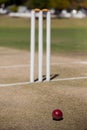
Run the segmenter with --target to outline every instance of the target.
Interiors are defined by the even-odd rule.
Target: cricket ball
[[[63,118],[63,114],[61,110],[60,109],[56,109],[52,111],[52,116],[53,120],[62,120]]]

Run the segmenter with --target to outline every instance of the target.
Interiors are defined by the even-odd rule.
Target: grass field
[[[52,22],[52,28],[51,30],[52,34],[51,40],[52,38],[52,51],[55,52],[64,52],[79,51],[86,52],[87,50],[87,26],[86,19],[79,19],[81,20],[75,19],[67,19],[63,20],[59,19],[53,19]],[[12,47],[13,48],[25,49],[25,50],[29,49],[30,35],[30,20],[28,19],[20,19],[15,18],[1,17],[0,20],[0,46]],[[36,23],[36,47],[37,49],[38,40],[37,36],[38,38],[37,21]],[[44,49],[45,47],[45,21],[44,19]]]
[[[49,82],[36,83],[32,84],[24,85],[15,85],[14,87],[8,84],[15,83],[21,83],[29,81],[29,74],[30,70],[29,67],[30,61],[29,63],[30,54],[29,56],[30,30],[30,20],[21,18],[11,18],[7,16],[0,16],[0,130],[87,130],[87,19],[52,19],[52,39],[51,70],[51,75],[56,76],[54,79]],[[57,121],[52,120],[52,111],[57,108],[61,109],[63,112],[63,120]],[[35,60],[35,78],[39,77],[37,74],[38,70],[37,61],[38,61],[37,56],[37,52],[36,51]],[[46,57],[44,52],[43,61],[43,74],[44,76],[46,71],[45,67]],[[44,22],[44,51],[46,46],[45,39],[45,19]],[[37,48],[37,44],[38,42],[37,37],[37,33],[36,34],[36,50]],[[36,32],[37,32],[37,22],[36,23]]]

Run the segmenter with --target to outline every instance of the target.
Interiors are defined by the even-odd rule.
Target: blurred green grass
[[[0,46],[13,48],[22,49],[26,49],[24,50],[29,49],[29,30],[25,28],[8,28],[10,29],[6,28],[1,28],[0,31],[1,29],[0,34]]]
[[[86,19],[52,19],[51,37],[52,42],[51,44],[53,53],[54,52],[78,52],[78,51],[82,52],[86,52],[87,50],[87,24]],[[5,16],[4,17],[0,17],[0,46],[14,48],[20,49],[29,50],[30,44],[30,19],[16,18],[12,18]],[[37,27],[38,21],[36,21],[36,50],[38,47],[37,48],[38,43],[38,25]],[[44,19],[44,49],[46,45],[45,39],[46,37],[45,29],[46,31],[45,24],[46,21]]]
[[[52,44],[53,42],[52,46],[53,50],[58,51],[87,51],[87,30],[86,28],[82,29],[84,28],[63,28],[65,29],[61,28],[63,29],[53,29],[52,32],[53,30],[52,35]]]

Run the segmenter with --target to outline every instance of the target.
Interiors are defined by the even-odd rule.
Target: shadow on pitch
[[[50,80],[52,80],[59,76],[59,74],[54,74],[50,75]],[[46,79],[46,75],[43,75],[43,80],[41,81],[45,81]],[[38,78],[33,81],[35,82],[39,81],[38,80]]]
[[[54,121],[61,121],[65,119],[63,118],[59,119],[55,119],[53,118]]]

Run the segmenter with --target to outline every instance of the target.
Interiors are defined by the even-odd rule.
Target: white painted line
[[[16,83],[4,84],[0,84],[0,87],[13,87],[23,85],[27,85],[31,84],[42,83],[43,82],[41,82],[38,81],[33,83],[29,82],[22,82]],[[46,82],[51,83],[52,82],[65,81],[78,80],[83,79],[87,79],[87,77],[74,77],[70,78],[64,78],[51,80],[49,82],[45,80],[46,81],[43,81],[44,84]]]
[[[66,64],[70,65],[71,64],[85,64],[83,65],[87,64],[87,61],[80,61],[78,62],[68,62],[70,63],[64,62],[58,62],[50,64],[52,65],[57,65],[62,64],[62,65]]]
[[[17,83],[13,83],[5,84],[0,84],[0,87],[7,87],[14,86],[27,85],[32,83],[29,82],[21,82]]]
[[[52,81],[67,81],[74,80],[87,79],[87,77],[74,77],[70,78],[63,78],[51,80]]]
[[[6,66],[0,66],[0,69],[7,68],[5,69],[14,68],[20,68],[29,67],[29,64],[21,64],[19,65],[14,65],[8,66],[10,65]]]
[[[51,65],[55,65],[64,64],[87,64],[87,61],[81,61],[77,62],[68,62],[70,63],[64,62],[54,63]]]
[[[0,69],[7,68],[7,69],[10,68],[20,68],[29,67],[31,65],[29,64],[20,64],[16,65],[9,65],[5,66],[4,64],[4,66],[0,66]],[[82,61],[84,62],[76,62],[64,63],[63,62],[57,63],[52,63],[51,66],[62,64],[82,64],[86,65],[87,63],[86,61]],[[45,66],[47,65],[42,65]]]
[[[81,64],[87,64],[87,62],[85,61],[83,62],[78,62]]]
[[[0,84],[0,87],[13,87],[17,86],[26,85],[33,84],[40,83],[42,82],[36,81],[34,82],[22,82],[14,83],[4,84]]]

